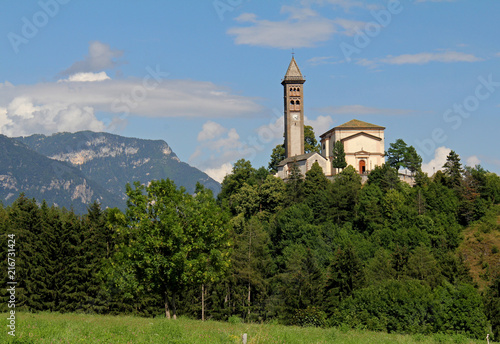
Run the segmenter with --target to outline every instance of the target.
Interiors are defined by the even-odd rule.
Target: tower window
[[[292,99],[290,102],[291,105],[294,105],[295,103]]]
[[[297,100],[296,103],[298,105],[300,105],[300,100]]]

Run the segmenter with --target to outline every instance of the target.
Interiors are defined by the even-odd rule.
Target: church
[[[344,148],[347,165],[352,165],[360,175],[366,175],[377,166],[381,166],[385,162],[384,155],[385,151],[384,140],[384,127],[354,119],[348,122],[333,128],[320,135],[320,142],[321,148],[320,153],[313,152],[309,153],[304,153],[304,86],[305,80],[293,56],[282,83],[284,90],[284,105],[285,159],[278,164],[277,176],[285,180],[288,179],[294,165],[299,169],[303,176],[312,166],[316,162],[320,165],[327,177],[332,177],[338,172],[332,167],[333,149],[336,141],[342,141]]]

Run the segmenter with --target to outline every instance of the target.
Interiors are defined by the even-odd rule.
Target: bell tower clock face
[[[294,121],[298,121],[299,119],[299,113],[292,113],[292,118]]]

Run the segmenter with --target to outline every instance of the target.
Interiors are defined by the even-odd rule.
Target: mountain
[[[216,196],[220,190],[220,184],[201,171],[181,161],[164,140],[149,140],[133,138],[129,138],[107,133],[99,133],[87,131],[73,133],[58,133],[50,136],[38,135],[15,138],[20,142],[26,145],[36,152],[54,160],[65,162],[77,169],[86,177],[97,183],[109,192],[124,200],[126,199],[125,190],[126,184],[136,181],[146,184],[152,180],[164,179],[168,178],[174,181],[177,186],[184,186],[189,193],[193,193],[197,182],[212,190]]]
[[[49,205],[53,204],[69,208],[72,207],[76,212],[81,213],[85,212],[88,204],[97,199],[105,207],[124,207],[125,203],[121,198],[111,193],[95,182],[86,177],[80,170],[66,163],[51,159],[32,150],[24,144],[0,134],[0,200],[5,204],[11,204],[23,191],[27,197],[36,199],[40,201],[45,199]]]

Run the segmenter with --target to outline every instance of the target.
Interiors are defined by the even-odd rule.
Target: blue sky
[[[499,23],[500,2],[491,0],[403,0],[399,1],[327,0],[270,1],[246,0],[168,1],[140,1],[49,0],[31,1],[3,0],[0,6],[0,133],[10,136],[85,130],[106,131],[126,136],[166,140],[181,159],[205,171],[218,180],[230,171],[233,163],[240,158],[250,159],[255,167],[267,166],[272,148],[283,140],[283,97],[281,82],[290,61],[292,49],[306,81],[304,106],[308,124],[313,125],[317,136],[331,128],[355,118],[386,127],[386,148],[399,138],[416,147],[424,160],[424,169],[429,172],[441,167],[450,149],[455,150],[467,165],[479,164],[493,172],[500,173],[500,156],[497,140],[500,123],[500,68]]]

